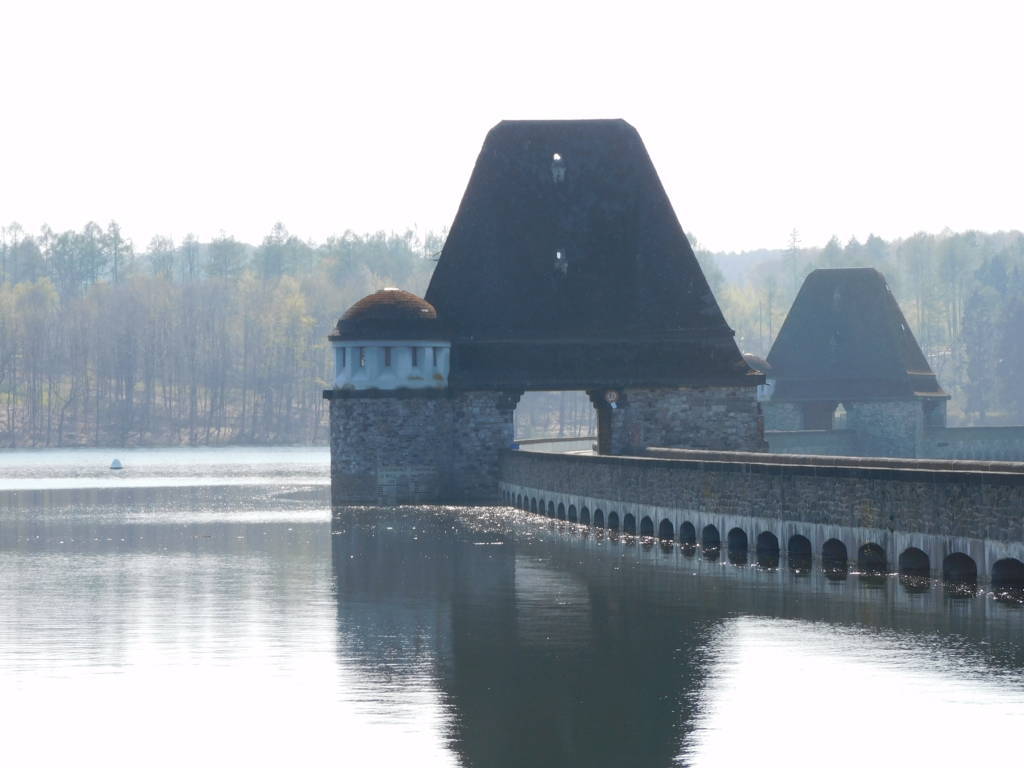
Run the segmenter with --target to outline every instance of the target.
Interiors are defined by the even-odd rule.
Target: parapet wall
[[[780,454],[823,455],[858,456],[863,455],[855,432],[847,429],[823,430],[778,430],[766,431],[765,436],[768,443],[770,452]]]
[[[651,517],[656,527],[665,518],[678,529],[685,523],[716,526],[724,540],[727,531],[738,526],[753,538],[765,531],[774,533],[784,544],[793,535],[805,536],[819,553],[825,541],[836,538],[853,552],[867,543],[881,546],[893,568],[900,553],[911,547],[927,552],[935,569],[948,554],[966,553],[978,563],[979,576],[1002,558],[1024,559],[1024,464],[971,466],[969,462],[943,462],[825,457],[791,457],[704,451],[665,451],[674,458],[640,458],[505,452],[501,464],[502,490],[514,496],[524,493],[568,506],[615,510],[620,516]]]
[[[968,427],[944,428],[926,428],[920,432],[912,452],[917,458],[936,459],[990,461],[1024,461],[1024,427]],[[784,429],[765,432],[771,453],[823,455],[860,456],[883,455],[870,449],[875,446],[865,445],[865,440],[858,430],[850,429],[816,430]]]
[[[1019,461],[1024,461],[1024,426],[1010,426],[1008,427],[964,427],[927,429],[924,434],[920,455],[931,458]]]

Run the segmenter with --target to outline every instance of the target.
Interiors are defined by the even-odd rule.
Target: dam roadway
[[[686,548],[700,548],[706,557],[774,566],[785,556],[791,567],[820,567],[830,574],[853,570],[881,574],[896,572],[912,578],[944,580],[948,585],[968,589],[987,583],[994,591],[1019,594],[1024,587],[1024,463],[862,458],[651,448],[642,456],[632,457],[511,450],[501,454],[499,489],[504,503],[555,518],[629,535],[673,540]]]

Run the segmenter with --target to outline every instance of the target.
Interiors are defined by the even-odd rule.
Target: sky
[[[64,229],[115,219],[140,250],[156,235],[208,239],[222,232],[257,244],[278,220],[301,238],[315,240],[350,230],[437,230],[451,223],[487,129],[502,119],[623,117],[640,131],[684,228],[712,251],[785,247],[794,228],[806,247],[875,233],[888,239],[925,231],[1024,228],[1024,101],[1022,95],[1024,4],[1009,2],[613,2],[416,3],[368,2],[135,2],[4,0],[0,36],[0,223]]]

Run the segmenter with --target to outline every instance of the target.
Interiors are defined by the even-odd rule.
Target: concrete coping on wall
[[[517,465],[536,463],[548,464],[589,462],[608,465],[609,470],[628,467],[672,470],[789,476],[807,476],[821,478],[865,479],[925,483],[950,483],[1024,486],[1024,468],[1011,472],[990,470],[985,467],[1007,464],[1024,467],[1021,463],[995,462],[935,462],[927,460],[808,456],[759,453],[656,448],[650,448],[645,456],[586,455],[566,453],[548,453],[509,450],[502,453],[510,471]],[[936,469],[934,465],[956,466],[956,469]],[[838,463],[826,463],[828,459],[835,459]],[[511,480],[503,472],[503,481]]]
[[[644,452],[644,457],[707,462],[749,463],[788,466],[915,471],[999,474],[1004,475],[1024,475],[1024,462],[963,460],[950,460],[820,455],[766,453],[732,451],[718,451],[662,447],[649,447]]]

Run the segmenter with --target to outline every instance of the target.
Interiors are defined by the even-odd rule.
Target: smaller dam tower
[[[437,446],[450,440],[450,408],[447,398],[450,343],[432,305],[411,293],[390,287],[367,296],[346,311],[329,337],[334,352],[335,374],[333,388],[327,392],[331,414],[332,496],[336,503],[410,503],[435,501],[441,494],[448,471],[447,454]]]

